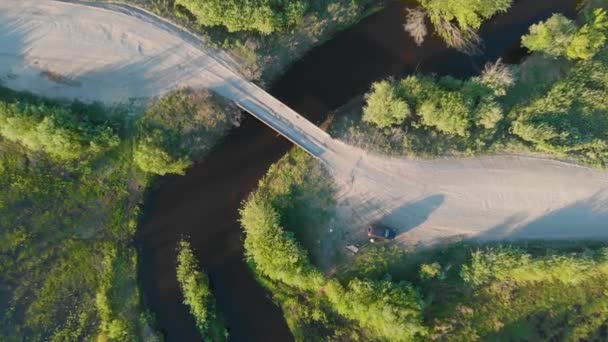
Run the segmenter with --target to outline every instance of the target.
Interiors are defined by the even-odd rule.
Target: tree
[[[200,268],[189,242],[181,240],[178,245],[177,267],[176,271],[177,279],[181,289],[185,304],[189,307],[191,313],[195,319],[196,325],[200,333],[204,340],[213,341],[223,341],[227,340],[227,332],[224,327],[223,323],[217,316],[215,309],[215,301],[211,292],[208,277]]]
[[[352,279],[345,288],[336,280],[329,281],[325,288],[325,292],[337,312],[349,319],[356,320],[360,325],[373,331],[381,340],[394,341],[415,341],[428,332],[423,324],[421,315],[422,305],[420,297],[416,290],[409,284],[403,282],[395,284],[388,281],[368,281]]]
[[[118,146],[120,140],[111,127],[104,122],[98,122],[88,117],[86,113],[75,113],[64,107],[39,104],[33,104],[17,102],[9,103],[0,101],[0,136],[11,141],[19,143],[32,151],[39,151],[44,152],[58,160],[71,160],[90,157]]]
[[[608,16],[605,9],[600,8],[593,10],[591,17],[585,25],[573,36],[567,49],[566,54],[569,59],[582,59],[586,60],[592,58],[604,46],[608,32]]]
[[[451,92],[444,92],[437,97],[428,99],[419,106],[417,111],[425,125],[434,127],[444,133],[462,136],[468,136],[467,130],[469,126],[469,120],[470,112],[459,93]]]
[[[421,0],[420,5],[427,10],[429,17],[437,32],[446,42],[450,46],[468,53],[474,53],[478,51],[477,45],[481,42],[476,32],[484,21],[499,12],[504,12],[511,6],[512,0]]]
[[[318,288],[324,280],[322,274],[311,264],[306,251],[300,246],[292,232],[285,231],[281,226],[279,214],[265,194],[256,192],[249,198],[240,211],[242,225],[246,234],[244,244],[247,257],[254,263],[257,270],[263,275],[271,279],[276,280],[297,288],[309,290]]]
[[[206,90],[194,91],[190,89],[179,89],[155,100],[141,117],[137,118],[136,131],[135,163],[144,171],[162,175],[170,173],[181,174],[196,160],[202,157],[226,132],[237,117],[233,106],[228,104],[222,99]]]
[[[170,156],[168,152],[161,147],[155,144],[153,140],[148,138],[143,141],[140,141],[137,145],[134,152],[134,158],[135,162],[140,169],[144,171],[160,175],[173,174],[178,174],[183,175],[185,171],[192,163],[190,160],[183,158],[176,159]]]
[[[198,23],[204,26],[225,26],[230,32],[254,30],[264,34],[268,34],[294,24],[302,20],[307,8],[307,2],[300,0],[287,1],[279,0],[176,0],[175,4],[180,6],[186,9],[195,16]]]
[[[576,32],[576,27],[575,23],[564,16],[560,14],[555,14],[544,22],[537,23],[531,26],[528,34],[522,37],[522,45],[532,51],[540,51],[555,57],[560,56],[564,56]]]
[[[363,120],[372,123],[381,128],[402,124],[406,117],[410,115],[410,109],[407,103],[397,95],[395,86],[387,80],[373,83],[371,92],[365,95],[367,103],[364,110]]]

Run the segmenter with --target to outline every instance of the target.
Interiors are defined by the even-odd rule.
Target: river
[[[238,219],[238,210],[242,202],[253,189],[272,163],[276,161],[291,147],[290,143],[247,114],[240,127],[233,129],[225,141],[202,162],[192,167],[185,176],[171,176],[161,179],[156,190],[151,193],[145,207],[146,214],[138,233],[137,242],[140,253],[139,277],[145,303],[155,315],[158,327],[169,341],[200,341],[194,322],[182,300],[175,274],[177,242],[184,236],[189,239],[203,268],[208,272],[220,312],[228,321],[232,341],[289,341],[293,339],[279,308],[275,306],[264,288],[258,284],[244,260],[242,231]],[[518,62],[525,54],[518,41],[532,23],[545,19],[556,11],[574,17],[575,0],[518,0],[507,13],[497,16],[482,26],[481,35],[484,41],[483,55],[470,57],[446,47],[436,36],[428,37],[422,47],[417,47],[404,31],[404,5],[395,2],[313,50],[289,69],[280,80],[273,84],[269,92],[315,123],[322,122],[327,113],[367,90],[372,82],[390,76],[419,72],[464,77],[477,74],[486,62],[502,57],[508,63]]]

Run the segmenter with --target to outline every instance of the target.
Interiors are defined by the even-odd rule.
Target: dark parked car
[[[391,240],[395,238],[396,234],[395,230],[392,229],[388,227],[378,224],[374,224],[368,227],[368,237],[373,238],[377,238],[382,239]]]

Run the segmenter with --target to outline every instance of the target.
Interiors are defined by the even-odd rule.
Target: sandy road
[[[335,140],[235,71],[232,60],[221,52],[204,48],[200,40],[159,18],[128,6],[100,4],[90,6],[46,0],[1,0],[0,5],[0,80],[5,86],[58,98],[77,98],[88,101],[123,102],[133,98],[149,98],[179,87],[208,88],[230,99],[324,161],[333,172],[340,186],[339,201],[341,213],[355,228],[379,219],[399,229],[399,239],[410,244],[429,244],[453,237],[472,236],[489,239],[512,238],[608,238],[608,173],[549,160],[510,156],[435,160],[397,159],[374,156]]]

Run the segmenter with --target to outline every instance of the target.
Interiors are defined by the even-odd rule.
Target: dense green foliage
[[[202,271],[201,271],[192,249],[187,241],[183,240],[178,244],[177,269],[177,279],[181,289],[184,298],[184,302],[190,309],[191,314],[194,316],[197,328],[205,341],[227,341],[228,334],[220,318],[219,319],[215,310],[215,302],[209,286],[209,277]]]
[[[517,119],[513,122],[512,132],[522,139],[531,142],[538,149],[563,155],[572,154],[581,155],[592,161],[604,165],[608,159],[608,64],[597,61],[584,61],[579,63],[570,70],[567,76],[558,82],[543,96],[537,98],[524,105],[513,110],[513,114]]]
[[[605,9],[598,8],[592,11],[587,19],[585,24],[579,30],[573,21],[568,19],[560,14],[555,14],[550,18],[544,22],[537,23],[531,26],[529,34],[522,37],[522,45],[532,51],[540,51],[554,57],[563,56],[567,56],[570,60],[579,59],[588,60],[598,53],[605,44],[608,33],[608,16]]]
[[[15,101],[6,102],[2,101],[0,105],[0,136],[8,140],[22,144],[32,151],[36,152],[40,151],[48,154],[52,157],[61,160],[70,160],[91,157],[119,145],[119,139],[113,129],[100,119],[78,111],[73,110],[67,106],[53,105],[48,105],[41,103],[27,103]]]
[[[453,20],[457,22],[459,27],[463,29],[469,28],[478,29],[484,20],[488,19],[497,13],[506,11],[511,5],[512,0],[483,0],[479,1],[471,0],[421,0],[420,5],[428,11],[432,21],[444,20],[449,21]]]
[[[466,52],[475,52],[476,48],[476,44],[481,42],[476,32],[485,20],[500,12],[504,12],[511,6],[512,0],[421,0],[420,4],[426,11],[436,31],[446,42],[449,46],[457,48]]]
[[[411,285],[403,282],[395,284],[389,281],[375,281],[352,279],[346,288],[342,287],[338,281],[330,281],[326,288],[327,295],[335,310],[345,317],[356,321],[362,326],[371,330],[376,338],[392,341],[413,341],[426,334],[426,330],[421,321],[422,304],[417,292],[413,289]]]
[[[80,341],[84,340],[115,341],[159,340],[151,327],[151,319],[142,308],[137,281],[137,256],[132,244],[144,190],[150,180],[137,169],[139,150],[146,138],[158,137],[150,144],[173,157],[178,156],[193,160],[209,149],[229,127],[231,121],[218,103],[208,101],[210,95],[179,91],[165,99],[158,100],[134,126],[131,122],[130,108],[119,106],[110,109],[99,105],[50,101],[0,88],[0,284],[0,341]]]
[[[180,6],[186,9],[195,16],[198,23],[205,26],[215,26],[219,25],[224,26],[231,32],[238,31],[253,30],[258,31],[264,34],[269,34],[275,31],[282,30],[301,21],[307,9],[307,2],[300,0],[182,0],[176,0],[175,4]]]
[[[601,340],[608,321],[608,308],[605,298],[608,267],[605,249],[577,254],[557,254],[534,257],[522,249],[503,248],[472,251],[470,261],[462,266],[461,275],[464,282],[454,287],[459,289],[452,294],[454,300],[445,307],[447,317],[439,318],[435,327],[436,338],[440,340],[444,338],[498,340],[515,338],[521,340],[553,340],[576,341],[583,339],[588,340]]]
[[[0,139],[0,283],[0,340],[7,341],[33,340],[76,341],[107,338],[118,341],[130,341],[140,338],[152,339],[147,316],[143,314],[137,287],[135,250],[129,244],[135,230],[140,193],[135,190],[143,184],[133,172],[131,150],[124,140],[108,154],[96,154],[92,151],[100,151],[120,141],[115,136],[109,139],[112,143],[101,149],[100,137],[110,137],[108,126],[87,122],[88,115],[104,115],[96,120],[117,123],[97,106],[46,102],[2,89],[0,98],[20,98],[16,116],[32,115],[31,122],[41,122],[46,118],[66,125],[56,129],[69,133],[69,141],[78,147],[73,149],[68,145],[42,150],[49,153],[31,154],[34,145],[21,140]],[[86,158],[88,162],[68,163],[59,157],[62,148],[67,148],[69,157]]]
[[[605,10],[590,10],[582,29],[577,30],[575,24],[559,15],[555,15],[546,22],[532,26],[530,35],[523,37],[524,44],[556,58],[545,58],[539,54],[518,66],[506,66],[502,63],[488,64],[479,76],[464,81],[446,77],[410,76],[398,82],[383,82],[381,87],[374,85],[365,98],[366,102],[354,124],[344,119],[339,120],[332,130],[350,143],[392,154],[411,153],[421,155],[437,156],[446,154],[467,155],[500,151],[535,151],[552,153],[558,156],[572,158],[597,166],[605,166],[608,162],[608,47],[595,44],[589,49],[576,48],[581,53],[572,62],[567,52],[574,36],[581,32],[587,35],[598,35],[591,40],[598,44],[608,38],[608,31],[604,30]],[[397,101],[405,101],[412,110],[412,114],[390,125],[383,121],[369,120],[368,108],[372,105],[374,113],[388,113]],[[386,99],[385,94],[394,94],[390,101],[369,101],[378,97]],[[567,37],[561,36],[567,31]]]
[[[416,336],[421,336],[427,331],[421,325],[421,303],[415,290],[405,283],[396,284],[358,279],[349,281],[345,287],[337,279],[328,279],[309,261],[307,253],[296,239],[296,235],[302,236],[303,227],[310,227],[311,221],[321,225],[314,228],[321,230],[327,227],[328,220],[315,221],[314,215],[326,217],[333,206],[331,202],[319,207],[308,204],[326,196],[327,186],[318,187],[317,183],[326,183],[328,174],[318,172],[319,165],[301,150],[295,150],[270,168],[269,174],[260,182],[258,190],[245,202],[241,211],[241,221],[246,232],[245,245],[246,252],[256,273],[281,303],[290,326],[297,340],[315,340],[341,337],[403,341],[410,341]],[[293,211],[304,206],[307,215]],[[289,231],[282,227],[293,229]]]
[[[408,104],[396,94],[395,87],[391,85],[388,81],[383,81],[372,84],[372,91],[366,95],[367,103],[363,111],[363,120],[374,124],[381,128],[388,127],[392,125],[400,125],[410,113],[410,110]]]
[[[134,156],[136,164],[144,171],[156,174],[163,175],[170,173],[181,174],[195,161],[203,157],[211,148],[227,131],[232,123],[237,121],[238,113],[233,106],[228,104],[223,99],[204,90],[195,91],[187,89],[182,89],[171,93],[155,101],[137,121],[137,139]]]
[[[280,219],[278,214],[267,197],[263,199],[261,194],[255,193],[248,201],[241,212],[241,221],[246,230],[245,249],[249,258],[253,261],[256,268],[261,274],[273,280],[280,281],[292,286],[304,289],[315,289],[319,287],[323,280],[321,275],[311,265],[304,250],[299,246],[294,237],[293,233],[284,230],[280,225]]]
[[[535,24],[530,27],[530,33],[522,37],[522,45],[532,51],[542,51],[553,56],[559,56],[564,55],[569,45],[573,35],[576,31],[576,26],[573,21],[560,14],[556,14],[544,22]]]

